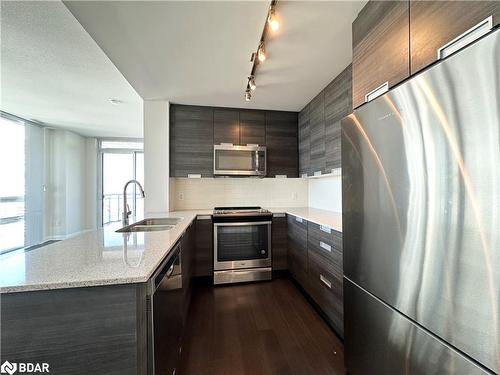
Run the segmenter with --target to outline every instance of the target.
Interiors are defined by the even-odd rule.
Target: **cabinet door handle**
[[[369,92],[365,95],[365,102],[368,102],[380,96],[386,92],[387,92],[389,88],[389,84],[388,81],[384,82],[384,83],[373,90]]]
[[[473,42],[487,33],[493,28],[493,16],[491,15],[455,38],[441,47],[437,51],[437,60],[444,58],[457,51],[469,44]]]
[[[320,230],[329,234],[331,234],[331,228],[327,227],[328,226],[321,225],[320,228]]]
[[[331,289],[332,285],[331,282],[322,275],[320,273],[320,281],[330,289]]]
[[[331,252],[332,248],[331,250],[331,246],[321,241],[320,242],[320,247],[329,252]]]

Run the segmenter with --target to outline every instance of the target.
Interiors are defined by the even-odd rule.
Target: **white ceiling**
[[[278,33],[269,38],[267,45],[269,59],[258,68],[256,79],[258,87],[251,102],[245,102],[243,96],[247,78],[251,67],[249,60],[252,51],[256,49],[265,22],[269,1],[219,1],[215,2],[165,1],[65,1],[66,5],[141,96],[145,99],[166,99],[174,103],[287,110],[299,110],[351,62],[351,23],[366,1],[324,1],[318,2],[278,1],[277,12],[282,22]]]
[[[54,127],[63,127],[88,136],[101,136],[142,137],[142,99],[68,10],[61,1],[1,1],[1,96],[0,109],[18,116],[42,122]],[[114,105],[109,102],[108,98],[116,98],[122,100],[124,104]]]

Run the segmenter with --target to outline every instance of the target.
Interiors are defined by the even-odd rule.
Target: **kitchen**
[[[2,63],[0,232],[1,372],[75,374],[494,374],[500,372],[500,251],[499,222],[500,161],[499,50],[500,3],[495,1],[379,1],[343,2],[158,2],[72,1],[2,2]]]

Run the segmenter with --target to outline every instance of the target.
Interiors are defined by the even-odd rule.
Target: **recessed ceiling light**
[[[110,103],[114,105],[118,105],[123,103],[124,102],[120,100],[115,98],[110,98],[108,99]]]

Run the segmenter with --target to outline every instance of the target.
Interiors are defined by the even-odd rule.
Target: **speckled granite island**
[[[196,254],[204,247],[203,268],[210,273],[213,267],[210,210],[174,211],[161,217],[182,218],[175,227],[166,231],[121,233],[115,231],[121,227],[120,223],[85,232],[66,240],[29,251],[16,251],[0,257],[1,358],[13,362],[37,362],[50,364],[50,372],[54,374],[152,374],[151,345],[151,286],[156,275],[175,253],[180,252],[182,261],[182,297],[179,301],[185,319],[190,299],[192,278]],[[341,232],[341,214],[309,208],[270,208],[276,216],[292,215]],[[284,256],[286,268],[286,245],[285,241]],[[286,236],[286,225],[281,236]]]

